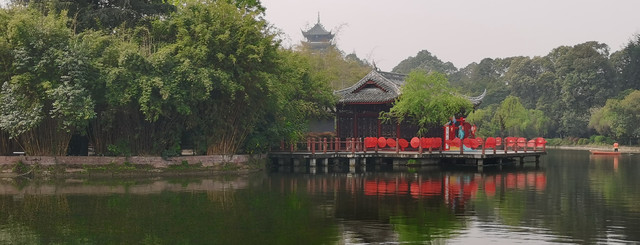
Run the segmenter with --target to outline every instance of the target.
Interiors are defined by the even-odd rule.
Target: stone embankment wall
[[[166,168],[172,165],[186,164],[197,164],[203,167],[213,167],[222,164],[230,164],[241,165],[251,163],[252,161],[264,159],[267,155],[208,155],[204,156],[186,156],[172,157],[168,158],[143,156],[119,157],[95,156],[0,156],[0,165],[14,165],[20,162],[29,165],[39,164],[43,166],[60,165],[98,165],[121,164],[127,163],[135,165],[148,165],[157,168]]]

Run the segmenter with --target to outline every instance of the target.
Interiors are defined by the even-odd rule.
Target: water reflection
[[[632,243],[640,241],[640,156],[594,157],[583,151],[552,151],[542,159],[540,168],[514,166],[480,173],[463,169],[442,169],[435,167],[397,170],[385,165],[356,167],[355,171],[341,165],[319,166],[314,170],[304,167],[279,168],[273,171],[251,175],[201,178],[105,179],[77,179],[51,182],[0,180],[0,244],[85,244],[104,243],[127,244],[333,244],[436,243],[460,244],[475,243]]]
[[[125,194],[156,194],[164,192],[185,192],[218,191],[232,189],[243,189],[247,188],[249,184],[247,178],[233,177],[235,178],[213,179],[176,178],[170,179],[117,179],[113,180],[109,179],[67,179],[62,181],[54,182],[39,183],[32,181],[25,184],[20,184],[16,181],[25,181],[18,179],[7,179],[0,182],[0,194],[5,195],[15,195],[19,196],[26,195],[102,195]]]
[[[521,169],[511,172],[507,171],[490,173],[460,172],[443,172],[436,168],[426,168],[422,171],[412,172],[391,172],[331,173],[320,175],[316,173],[307,175],[293,174],[287,171],[271,174],[269,186],[285,193],[303,191],[323,200],[328,204],[323,206],[325,210],[330,210],[338,220],[344,235],[353,243],[382,243],[391,241],[400,242],[420,242],[451,239],[467,228],[468,217],[473,216],[478,199],[484,203],[506,196],[507,192],[519,191],[524,192],[543,193],[547,185],[546,175],[544,171],[533,169]]]
[[[331,244],[336,239],[337,229],[330,218],[316,215],[312,210],[314,205],[306,196],[289,195],[285,196],[260,190],[265,174],[255,176],[225,177],[210,179],[134,180],[122,180],[115,182],[76,181],[42,185],[32,182],[22,188],[16,188],[12,183],[2,182],[4,192],[0,196],[0,242],[8,244],[99,244],[103,243],[114,244],[299,244],[303,241],[315,241],[309,244]]]

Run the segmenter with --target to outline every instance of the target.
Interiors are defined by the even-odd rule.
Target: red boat
[[[619,155],[622,153],[618,151],[619,152],[611,151],[602,151],[590,150],[591,154],[596,155]]]

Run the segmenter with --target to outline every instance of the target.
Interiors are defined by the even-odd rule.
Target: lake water
[[[497,169],[486,168],[482,174],[473,169],[440,168],[436,167],[398,170],[370,167],[349,170],[336,167],[316,170],[284,168],[243,176],[231,176],[134,179],[69,179],[57,182],[37,182],[24,179],[1,179],[0,184],[0,244],[425,244],[551,244],[566,243],[589,244],[640,243],[640,154],[624,154],[618,157],[606,156],[592,156],[586,151],[549,150],[549,154],[542,157],[539,169],[530,163]]]

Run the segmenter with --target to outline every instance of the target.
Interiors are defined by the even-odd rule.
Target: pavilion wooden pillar
[[[377,135],[376,139],[377,138],[381,137],[382,131],[381,127],[382,123],[381,125],[381,121],[379,118],[377,121]]]

